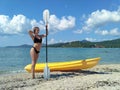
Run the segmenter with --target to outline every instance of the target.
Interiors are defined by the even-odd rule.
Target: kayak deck
[[[77,60],[65,62],[56,62],[48,63],[48,67],[49,67],[51,72],[54,71],[71,71],[85,69],[91,68],[98,64],[98,63],[100,59],[100,57],[96,58],[94,58],[82,60]],[[37,63],[35,67],[35,71],[36,73],[39,72],[43,72],[46,64],[44,63]],[[25,66],[25,70],[29,72],[31,72],[31,64],[27,64],[29,65]]]

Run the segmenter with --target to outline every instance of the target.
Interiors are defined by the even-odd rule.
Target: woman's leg
[[[35,51],[35,58],[33,62],[32,63],[33,71],[33,75],[32,75],[34,79],[35,77],[35,69],[36,63],[38,59],[39,53],[38,55]]]
[[[37,54],[34,50],[34,48],[31,48],[30,54],[31,56],[32,62],[31,71],[33,80],[35,77],[35,66],[39,56],[39,54]]]
[[[35,77],[35,70],[36,58],[36,53],[33,48],[31,48],[30,54],[31,56],[32,62],[31,71],[33,80]]]

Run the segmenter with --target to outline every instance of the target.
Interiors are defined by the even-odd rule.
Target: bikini
[[[39,40],[35,35],[34,39],[34,43],[42,43],[42,38],[41,35]],[[35,52],[38,54],[40,51],[39,51],[33,46]]]

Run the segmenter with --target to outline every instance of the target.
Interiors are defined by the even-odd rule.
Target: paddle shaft
[[[48,32],[47,23],[46,25],[46,63],[48,63],[48,51],[47,42],[47,38]]]

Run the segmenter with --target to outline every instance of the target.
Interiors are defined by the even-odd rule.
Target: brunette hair
[[[39,27],[34,27],[33,30],[34,34],[35,33],[37,28],[39,31]]]

